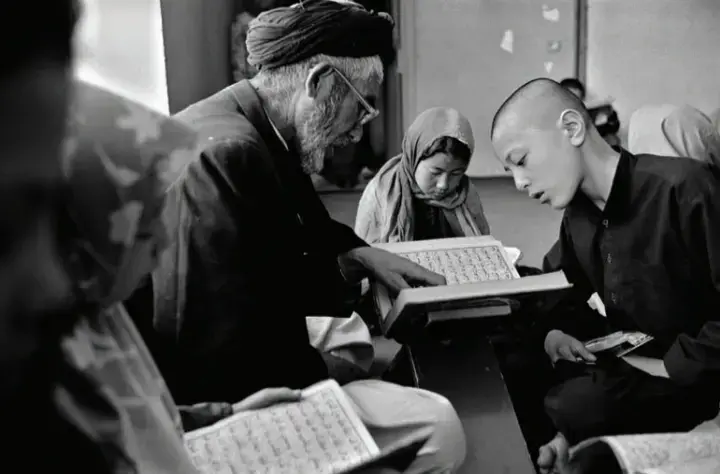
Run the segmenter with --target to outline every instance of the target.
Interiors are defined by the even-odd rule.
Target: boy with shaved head
[[[546,395],[545,408],[560,434],[540,451],[539,466],[546,470],[563,463],[568,446],[596,435],[687,430],[717,414],[720,388],[717,382],[720,371],[720,290],[720,190],[717,170],[696,160],[630,154],[625,150],[609,146],[599,134],[581,100],[550,79],[535,79],[516,90],[497,111],[490,134],[498,157],[512,174],[519,191],[564,212],[558,243],[544,261],[544,271],[563,270],[574,287],[540,319],[545,350],[563,380]],[[595,357],[580,341],[619,330],[641,331],[654,337],[653,341],[624,359]],[[605,301],[607,318],[580,310],[594,291]]]

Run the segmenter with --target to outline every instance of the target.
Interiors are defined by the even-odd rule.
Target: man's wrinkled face
[[[582,163],[579,149],[571,143],[565,131],[559,127],[547,127],[547,129],[540,129],[533,127],[515,127],[511,125],[500,129],[493,138],[493,145],[497,156],[507,171],[512,173],[517,189],[527,193],[530,197],[559,210],[566,208],[574,197],[582,180]]]
[[[326,158],[336,148],[343,148],[360,141],[363,133],[363,125],[376,116],[374,109],[368,110],[368,105],[379,89],[380,84],[369,80],[349,86],[336,72],[336,77],[333,83],[333,88],[329,94],[321,99],[310,101],[301,101],[296,114],[296,145],[301,155],[303,170],[309,174],[319,173],[322,169]]]

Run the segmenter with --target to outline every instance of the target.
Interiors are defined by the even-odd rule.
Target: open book
[[[690,432],[684,433],[613,436],[591,439],[578,444],[572,451],[569,471],[575,474],[712,474],[720,474],[720,432]]]
[[[478,236],[383,244],[375,244],[376,247],[398,254],[446,277],[447,286],[414,288],[402,290],[395,299],[391,298],[386,287],[379,283],[373,283],[373,294],[380,317],[382,330],[388,336],[406,324],[414,326],[440,321],[506,315],[510,313],[509,298],[523,294],[567,289],[571,286],[561,272],[525,277],[520,277],[508,252],[501,242],[491,236]]]
[[[202,474],[230,473],[235,474],[349,474],[360,468],[368,467],[384,460],[400,459],[410,461],[429,437],[429,432],[417,432],[405,437],[402,442],[381,451],[354,410],[350,401],[335,380],[326,380],[313,385],[304,390],[302,400],[298,402],[275,405],[264,409],[241,412],[208,427],[186,433],[185,442],[194,464]]]

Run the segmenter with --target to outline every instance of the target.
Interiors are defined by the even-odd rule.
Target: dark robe
[[[315,191],[309,176],[302,171],[299,157],[285,149],[264,112],[262,102],[248,81],[242,81],[181,111],[176,117],[198,131],[202,140],[199,155],[170,190],[166,217],[170,227],[171,247],[161,255],[159,268],[154,273],[155,305],[154,326],[163,341],[158,343],[163,352],[158,358],[177,403],[212,401],[234,402],[262,388],[283,386],[301,388],[327,377],[327,369],[319,353],[309,343],[305,319],[306,315],[349,316],[351,288],[342,276],[337,256],[353,248],[366,245],[350,228],[331,219]]]

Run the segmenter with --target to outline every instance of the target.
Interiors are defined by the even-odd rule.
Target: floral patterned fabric
[[[144,107],[87,84],[78,83],[63,166],[69,185],[67,236],[71,243],[67,264],[77,287],[76,292],[84,307],[89,308],[72,335],[62,343],[66,357],[75,368],[93,382],[102,396],[118,411],[115,418],[94,409],[84,396],[65,387],[58,387],[56,401],[65,415],[100,445],[113,445],[124,455],[111,460],[117,472],[168,473],[196,473],[185,450],[179,412],[144,342],[118,299],[125,297],[117,288],[124,288],[123,277],[142,253],[134,252],[141,232],[160,219],[165,191],[172,180],[194,155],[195,135],[183,126]]]

